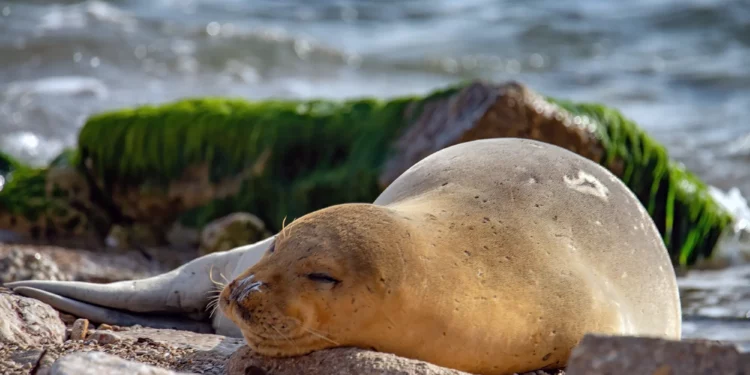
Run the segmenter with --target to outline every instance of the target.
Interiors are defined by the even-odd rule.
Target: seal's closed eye
[[[307,275],[308,279],[309,279],[316,282],[326,283],[337,284],[341,281],[339,280],[334,278],[324,273],[311,273]]]

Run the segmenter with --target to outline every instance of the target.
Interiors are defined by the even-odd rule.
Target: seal
[[[681,338],[681,309],[675,273],[655,224],[632,192],[613,174],[591,161],[558,146],[529,140],[501,138],[474,141],[451,146],[424,158],[397,178],[372,204],[352,203],[333,206],[304,215],[282,231],[261,259],[222,289],[218,307],[238,326],[251,349],[268,356],[295,356],[330,347],[351,346],[373,349],[477,374],[509,374],[564,366],[571,351],[586,333]]]
[[[19,293],[40,299],[56,308],[98,322],[121,325],[118,320],[152,326],[181,325],[193,330],[213,328],[222,335],[243,336],[253,349],[270,356],[290,356],[336,346],[352,346],[383,351],[473,373],[501,374],[564,366],[571,350],[586,333],[640,335],[680,339],[681,313],[675,274],[663,243],[649,215],[628,188],[605,168],[558,146],[525,139],[501,138],[460,143],[432,154],[405,171],[371,204],[342,204],[314,212],[296,220],[274,237],[229,251],[205,255],[167,274],[148,279],[100,285],[57,281],[21,281],[7,285]],[[233,280],[221,292],[218,305],[228,319],[217,313],[207,325],[204,311],[217,287],[209,275],[211,267]]]

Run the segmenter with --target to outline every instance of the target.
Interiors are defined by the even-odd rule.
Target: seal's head
[[[342,204],[311,213],[288,225],[277,237],[261,260],[241,274],[225,287],[220,295],[219,307],[241,330],[249,346],[259,353],[270,356],[291,356],[336,346],[361,346],[373,341],[373,335],[382,335],[383,309],[397,297],[399,281],[403,276],[404,267],[394,253],[406,250],[399,248],[410,245],[410,234],[399,214],[385,207],[368,204]]]

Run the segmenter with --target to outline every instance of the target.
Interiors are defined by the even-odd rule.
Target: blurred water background
[[[463,79],[518,80],[543,93],[583,101],[597,101],[619,108],[667,147],[672,155],[709,183],[725,190],[736,187],[747,197],[750,193],[750,2],[743,0],[639,0],[625,1],[573,0],[336,0],[162,0],[72,1],[17,0],[0,2],[0,149],[39,165],[75,143],[78,130],[87,116],[98,111],[148,103],[159,103],[190,96],[218,95],[251,98],[343,98],[372,95],[382,97],[423,93]],[[750,343],[750,327],[744,319],[750,310],[750,268],[744,266],[722,271],[696,273],[682,280],[686,314],[736,319],[721,322],[698,319],[685,325],[687,336],[729,337]]]

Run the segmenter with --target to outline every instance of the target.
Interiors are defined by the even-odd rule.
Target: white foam
[[[728,226],[721,235],[716,245],[712,259],[707,261],[709,263],[721,263],[738,264],[750,262],[750,207],[747,200],[741,193],[738,188],[734,187],[726,192],[713,186],[709,186],[709,192],[716,202],[732,214],[734,218],[732,225]]]
[[[108,90],[105,84],[101,81],[92,77],[78,76],[53,76],[30,81],[20,81],[11,83],[5,92],[6,95],[12,98],[27,95],[67,95],[71,96],[76,95],[92,95],[99,98],[105,98],[108,94]]]

